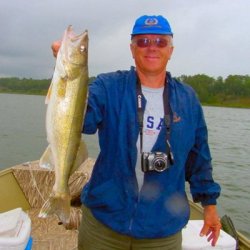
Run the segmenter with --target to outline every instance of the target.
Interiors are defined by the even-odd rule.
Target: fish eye
[[[80,49],[81,54],[82,52],[86,51],[86,49],[84,45],[82,45],[81,44]]]

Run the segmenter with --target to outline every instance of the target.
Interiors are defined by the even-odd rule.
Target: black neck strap
[[[163,94],[164,115],[164,123],[166,127],[166,153],[168,156],[171,152],[169,141],[170,139],[171,122],[170,117],[170,110],[171,112],[169,101],[169,93],[168,89],[169,87],[167,81],[167,77],[166,77],[164,89]],[[141,84],[139,77],[137,76],[136,92],[137,94],[137,101],[138,121],[139,125],[140,141],[140,153],[142,153],[143,137],[143,124],[144,110],[142,104],[143,95],[142,91]]]

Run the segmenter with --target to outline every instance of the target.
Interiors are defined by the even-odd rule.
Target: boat
[[[39,167],[39,161],[32,161],[17,165],[0,171],[0,213],[12,210],[13,209],[20,208],[27,213],[31,220],[31,227],[32,249],[35,250],[53,249],[54,250],[58,249],[62,250],[64,249],[77,250],[77,239],[78,233],[77,229],[79,225],[82,214],[81,215],[80,201],[79,199],[82,188],[90,178],[94,161],[92,158],[88,158],[80,167],[80,168],[71,175],[69,182],[70,190],[72,198],[71,207],[71,216],[69,225],[66,228],[59,222],[57,217],[53,215],[45,219],[43,218],[38,218],[38,214],[42,205],[50,193],[54,182],[54,171],[42,168]],[[202,207],[195,203],[190,200],[191,216],[190,220],[203,220]],[[238,241],[238,249],[243,250],[250,250],[250,240],[240,232],[236,231],[236,237]]]

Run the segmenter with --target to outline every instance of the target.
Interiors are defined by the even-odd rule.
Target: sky
[[[122,0],[9,0],[0,0],[0,77],[13,77],[43,79],[52,78],[55,61],[50,48],[52,42],[61,38],[68,25],[72,25],[77,35],[87,29],[89,33],[89,76],[95,76],[100,73],[128,69],[134,64],[129,47],[131,31],[135,21],[140,15],[162,15],[167,18],[174,33],[174,51],[171,59],[168,64],[167,69],[174,76],[204,74],[214,77],[222,76],[224,78],[230,75],[250,75],[250,0]]]

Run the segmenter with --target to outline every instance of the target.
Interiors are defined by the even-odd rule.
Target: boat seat
[[[54,170],[47,169],[39,167],[39,161],[34,161],[25,163],[12,167],[12,171],[24,194],[29,203],[32,208],[41,208],[42,206],[48,198],[52,190],[55,181],[55,177]],[[89,179],[91,175],[94,162],[94,159],[89,158],[70,176],[69,183],[69,187],[71,196],[73,200],[78,199],[81,193],[83,187]]]

